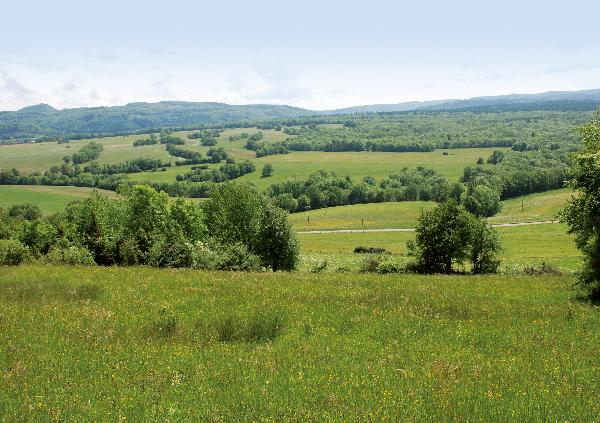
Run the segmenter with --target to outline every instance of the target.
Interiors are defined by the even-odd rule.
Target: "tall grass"
[[[229,273],[137,268],[88,268],[23,266],[0,269],[0,421],[232,421],[300,420],[397,421],[595,421],[600,413],[600,390],[598,350],[600,343],[600,313],[597,307],[575,300],[571,276],[426,276],[406,275]]]

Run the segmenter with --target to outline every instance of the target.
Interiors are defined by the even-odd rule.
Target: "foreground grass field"
[[[408,276],[210,273],[139,268],[83,268],[29,266],[3,269],[0,274],[0,421],[199,421],[336,420],[493,421],[594,421],[600,413],[599,351],[600,339],[600,314],[597,308],[574,300],[569,277],[508,277]]]

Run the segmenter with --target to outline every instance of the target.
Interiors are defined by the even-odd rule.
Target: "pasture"
[[[521,268],[527,265],[540,265],[543,261],[571,272],[577,270],[580,262],[581,256],[574,243],[573,237],[567,234],[567,226],[563,224],[543,224],[526,226],[504,227],[497,228],[503,248],[501,255],[503,262],[502,268],[507,271],[516,268]],[[415,238],[415,232],[359,232],[355,233],[299,233],[302,254],[305,256],[304,267],[307,271],[320,260],[327,260],[330,264],[330,269],[334,270],[338,267],[346,266],[353,270],[357,270],[359,264],[364,259],[364,255],[353,253],[354,248],[358,246],[379,247],[384,248],[394,254],[403,256],[407,254],[406,242]]]
[[[368,175],[380,180],[391,173],[406,167],[426,166],[453,180],[457,180],[462,174],[465,166],[474,165],[479,157],[486,158],[494,151],[503,148],[466,148],[417,153],[357,152],[293,152],[289,154],[255,158],[254,152],[244,149],[245,140],[229,141],[229,137],[244,132],[256,132],[257,128],[238,128],[225,130],[218,139],[217,147],[223,147],[236,160],[253,160],[258,171],[244,176],[238,180],[255,183],[261,189],[290,177],[307,177],[310,173],[323,169],[342,175],[349,175],[359,180]],[[91,141],[91,140],[76,140],[63,144],[52,142],[0,146],[0,168],[15,168],[26,173],[37,171],[42,172],[53,166],[61,164],[64,156],[72,154]],[[130,135],[99,138],[92,140],[102,144],[104,148],[98,160],[99,163],[116,163],[138,158],[151,158],[173,163],[177,160],[165,151],[165,146],[160,144],[137,147],[132,146],[134,140],[147,137],[147,135]],[[175,181],[176,175],[188,171],[190,166],[173,167],[165,171],[145,172],[128,175],[133,181],[166,182]],[[185,149],[206,153],[209,148],[201,145],[197,139],[187,139],[187,135],[194,131],[183,131],[172,134],[186,140]],[[291,136],[275,130],[262,130],[264,140],[268,142],[280,141]],[[271,163],[275,169],[274,176],[262,179],[260,171],[265,163]]]
[[[575,299],[571,277],[482,276],[337,275],[229,273],[139,268],[90,268],[23,266],[3,269],[0,273],[0,421],[81,421],[284,420],[503,421],[594,421],[600,413],[598,346],[600,342],[600,315],[595,307]]]
[[[9,207],[14,204],[23,203],[30,203],[38,206],[44,214],[50,214],[64,210],[65,206],[70,202],[87,198],[94,189],[82,187],[42,186],[27,186],[12,185],[8,186],[0,186],[0,207]],[[114,198],[117,194],[111,191],[99,190],[97,191]]]

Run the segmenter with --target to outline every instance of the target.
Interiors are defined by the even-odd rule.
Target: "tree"
[[[221,242],[227,244],[242,243],[252,250],[259,229],[262,204],[261,203],[261,196],[257,189],[248,184],[227,182],[219,184],[211,191],[210,198],[204,203],[203,207],[206,218],[205,219],[209,234]]]
[[[496,273],[500,264],[500,260],[498,256],[501,246],[498,233],[484,218],[473,218],[471,225],[470,259],[472,267],[472,272],[476,274],[492,273]]]
[[[579,283],[587,292],[591,299],[600,299],[600,162],[600,110],[597,110],[590,122],[580,127],[579,131],[583,139],[583,148],[576,158],[571,186],[578,191],[578,195],[574,195],[561,213],[561,217],[569,226],[569,233],[575,234],[576,245],[584,254],[583,266],[578,275]]]
[[[294,229],[289,221],[287,212],[266,202],[260,222],[260,228],[258,233],[256,251],[265,266],[271,267],[273,271],[282,270],[290,271],[296,269],[299,257],[299,246]]]
[[[292,212],[298,208],[298,201],[289,193],[284,193],[274,198],[275,204],[282,209],[287,210],[285,211]]]
[[[26,203],[21,204],[15,204],[11,206],[8,210],[8,216],[13,218],[22,219],[26,220],[31,221],[42,218],[42,213],[40,209],[37,205]]]
[[[265,164],[262,170],[262,177],[269,177],[273,175],[274,169],[272,165],[267,163],[268,164]]]
[[[468,212],[454,200],[450,200],[433,209],[424,211],[419,220],[416,227],[416,243],[418,250],[417,260],[419,269],[425,273],[451,273],[453,263],[461,264],[469,257],[469,244],[471,237],[470,226],[472,218]]]
[[[500,193],[485,185],[481,184],[476,184],[469,184],[468,188],[463,198],[462,202],[465,208],[471,213],[477,216],[489,217],[498,213],[501,207],[500,198]]]
[[[416,244],[411,250],[417,257],[417,270],[423,273],[452,273],[453,264],[461,264],[468,260],[470,261],[472,272],[477,274],[496,272],[500,264],[498,256],[501,246],[497,232],[489,225],[485,219],[474,216],[452,199],[436,208],[422,213],[416,228]]]

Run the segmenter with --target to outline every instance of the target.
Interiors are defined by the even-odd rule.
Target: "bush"
[[[562,271],[558,268],[544,261],[540,266],[528,265],[523,268],[523,272],[528,275],[561,275]]]
[[[376,273],[379,266],[383,261],[383,258],[380,256],[368,256],[368,257],[364,259],[360,265],[359,270],[359,272],[364,273]]]
[[[87,266],[91,266],[96,264],[90,251],[84,247],[78,246],[71,246],[64,248],[54,246],[44,258],[45,263],[58,264],[76,265]]]
[[[28,248],[21,243],[17,240],[11,239],[5,240],[0,240],[0,265],[18,265],[28,260],[30,256]]]
[[[191,246],[191,250],[192,262],[191,267],[198,269],[209,270],[225,270],[248,271],[261,271],[263,268],[259,257],[249,251],[245,245],[238,243],[223,245],[216,243],[213,239],[208,242],[197,242]]]
[[[11,206],[8,210],[8,215],[13,218],[22,219],[26,220],[31,221],[42,218],[42,213],[39,207],[35,205],[27,203],[22,204],[16,204]]]
[[[382,274],[403,273],[405,272],[405,268],[401,264],[392,262],[386,262],[384,261],[377,266],[376,271],[377,273]]]
[[[326,260],[321,261],[323,262],[318,263],[310,269],[310,272],[313,273],[324,273],[326,270],[328,266],[328,261]]]
[[[500,260],[498,254],[501,248],[499,237],[497,231],[484,219],[474,219],[471,228],[472,232],[470,246],[471,246],[470,255],[470,259],[472,267],[472,272],[476,274],[493,273],[497,272],[500,264]]]
[[[155,239],[148,253],[147,262],[150,265],[156,267],[169,267],[173,268],[188,267],[192,267],[193,263],[192,245],[187,243],[183,239],[178,239],[170,241],[164,238],[158,238],[160,239]]]
[[[359,246],[354,249],[354,253],[361,254],[391,254],[389,251],[384,248],[378,247],[367,247]]]

